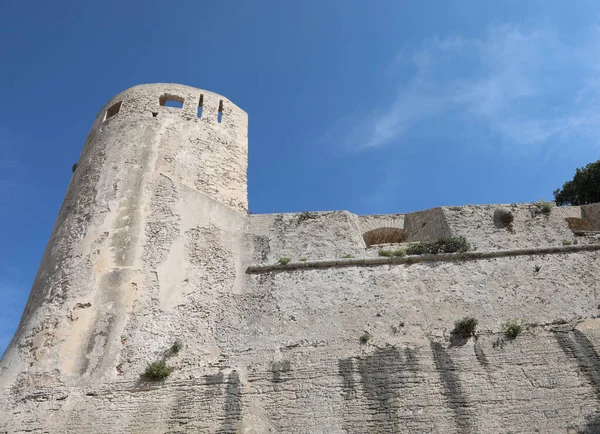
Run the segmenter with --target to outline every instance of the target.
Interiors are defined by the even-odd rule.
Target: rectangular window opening
[[[218,123],[221,123],[223,114],[223,102],[221,99],[219,103],[218,114]]]
[[[105,116],[105,120],[107,120],[112,117],[116,115],[120,110],[122,103],[123,102],[117,102],[107,109]]]
[[[170,107],[177,108],[183,108],[184,98],[174,95],[168,94],[164,94],[159,98],[159,102],[160,106]]]
[[[197,117],[201,119],[203,107],[203,94],[201,94],[199,100],[198,108],[197,113]]]

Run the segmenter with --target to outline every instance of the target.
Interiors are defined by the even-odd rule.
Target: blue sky
[[[44,2],[25,0],[0,2],[0,74],[3,102],[0,112],[0,353],[15,330],[78,155],[97,111],[113,95],[133,85],[148,82],[178,82],[224,94],[249,113],[249,203],[253,213],[346,209],[359,214],[408,212],[441,205],[524,202],[552,198],[552,191],[573,175],[575,169],[599,158],[600,82],[600,12],[597,1],[520,1],[484,2],[309,0],[298,2],[250,0],[244,1],[62,1]]]

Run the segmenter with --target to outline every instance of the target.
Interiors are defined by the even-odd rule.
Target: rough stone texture
[[[581,213],[579,207],[553,207],[550,213],[544,214],[538,204],[523,204],[501,205],[511,210],[514,217],[511,227],[497,228],[493,221],[493,214],[498,205],[471,205],[460,207],[443,207],[443,212],[452,235],[457,236],[465,236],[481,250],[492,250],[541,246],[560,245],[563,240],[573,240],[574,236],[564,218],[569,217],[579,217]]]
[[[493,219],[494,217],[494,221],[498,227],[504,227],[508,225],[513,222],[514,218],[512,212],[509,208],[505,207],[498,207],[494,212]]]
[[[434,208],[432,209],[413,213],[405,215],[405,229],[408,233],[408,237],[407,241],[417,241],[434,240],[443,237],[447,237],[452,235],[447,218],[444,212],[443,208]]]
[[[600,231],[600,203],[585,205],[581,206],[581,216],[576,216],[586,220],[589,224],[587,229],[595,231]]]
[[[362,231],[357,216],[346,211],[337,212],[308,212],[296,214],[286,214],[250,215],[250,222],[251,240],[254,252],[253,262],[261,262],[274,263],[281,257],[304,258],[311,259],[338,258],[348,254],[358,254],[366,249],[362,235]]]
[[[0,432],[181,433],[185,432],[380,433],[592,433],[600,431],[600,268],[597,233],[574,234],[564,218],[588,219],[596,229],[598,206],[553,208],[545,215],[536,204],[506,205],[515,217],[510,229],[493,224],[495,205],[448,207],[390,216],[357,216],[348,212],[246,215],[247,122],[245,113],[224,97],[187,86],[159,84],[133,87],[114,98],[101,110],[88,137],[51,237],[18,330],[0,362]],[[478,250],[469,260],[453,257],[413,258],[375,258],[380,246],[365,247],[363,233],[382,227],[407,230],[410,242],[447,236],[464,235]],[[164,382],[145,382],[139,378],[148,363],[163,358],[176,369]],[[477,337],[461,342],[449,335],[455,321],[469,314],[479,320]],[[508,319],[524,321],[524,331],[512,341],[503,337],[501,327]],[[282,256],[307,260],[305,268],[279,266],[254,273],[257,267],[276,263]],[[184,100],[183,108],[162,107],[158,103],[164,94]],[[222,123],[216,120],[220,100],[224,102]],[[200,94],[203,102],[202,118],[196,118]],[[177,340],[183,345],[176,354],[171,347]],[[368,333],[372,339],[364,345],[359,338]],[[563,247],[564,239],[581,244]]]

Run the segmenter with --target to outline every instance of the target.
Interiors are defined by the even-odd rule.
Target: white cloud
[[[356,149],[374,148],[408,140],[414,127],[426,121],[435,126],[435,120],[448,114],[461,118],[463,123],[439,134],[459,136],[462,127],[470,125],[500,139],[507,149],[529,152],[536,150],[550,138],[589,133],[600,117],[597,101],[600,91],[600,81],[596,78],[600,69],[600,62],[594,54],[600,34],[596,28],[578,45],[564,43],[551,27],[545,26],[527,30],[508,24],[488,27],[480,39],[456,37],[446,39],[432,38],[417,49],[410,50],[404,47],[385,73],[389,77],[402,68],[413,68],[414,74],[396,83],[395,99],[386,107],[372,106],[366,115],[354,116],[354,125],[345,141]]]

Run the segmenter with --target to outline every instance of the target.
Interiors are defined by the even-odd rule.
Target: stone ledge
[[[571,253],[600,251],[600,244],[556,246],[520,249],[513,249],[483,252],[474,252],[407,256],[403,257],[346,258],[291,262],[286,265],[275,264],[259,265],[252,265],[247,268],[246,273],[253,274],[268,272],[278,272],[295,270],[357,266],[371,266],[393,264],[409,264],[425,262],[450,262],[496,258],[515,256],[520,256],[554,254],[567,254]]]

